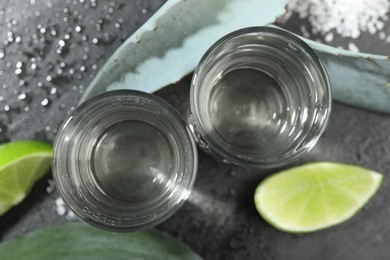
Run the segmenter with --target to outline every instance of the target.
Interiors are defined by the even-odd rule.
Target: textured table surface
[[[379,191],[363,210],[346,223],[315,233],[298,235],[288,234],[275,230],[258,215],[253,204],[254,189],[261,180],[279,169],[263,170],[238,167],[221,163],[200,152],[199,171],[194,190],[188,202],[170,219],[157,227],[187,244],[207,259],[388,259],[390,255],[390,203],[390,181],[388,177],[390,170],[390,116],[358,109],[335,102],[328,128],[316,147],[297,164],[315,161],[333,161],[357,164],[371,168],[384,174],[384,181]],[[86,87],[99,69],[120,44],[166,1],[161,0],[147,1],[142,0],[124,1],[59,0],[45,1],[41,0],[21,1],[0,1],[0,143],[22,139],[36,139],[52,142],[63,120],[73,110]],[[47,192],[50,174],[35,185],[32,191],[25,200],[0,218],[0,240],[5,241],[30,231],[67,221],[65,217],[57,214],[55,203],[57,191]],[[178,83],[160,90],[157,94],[166,99],[182,111],[186,109],[190,75]],[[364,36],[357,40],[365,51],[387,53],[386,44],[376,42],[376,37]],[[284,26],[299,33],[301,20],[293,16]],[[338,45],[348,46],[342,39],[336,39]]]

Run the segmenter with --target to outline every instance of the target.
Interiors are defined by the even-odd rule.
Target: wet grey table
[[[288,234],[275,230],[258,215],[253,204],[254,189],[262,179],[280,169],[266,170],[252,169],[223,164],[200,152],[199,171],[194,190],[188,202],[170,219],[157,227],[187,244],[206,259],[365,259],[378,260],[390,258],[390,203],[390,181],[388,175],[390,171],[390,116],[355,108],[335,102],[329,126],[316,148],[296,164],[314,161],[334,161],[359,164],[381,172],[386,176],[378,193],[363,210],[347,222],[329,229],[309,234]],[[2,0],[0,7],[0,142],[24,139],[36,139],[52,142],[63,120],[73,110],[86,87],[105,61],[125,39],[152,15],[166,1],[158,0],[151,1],[139,0],[128,1],[58,0],[46,1],[40,0],[22,1],[12,0],[8,1]],[[50,174],[38,182],[25,200],[0,218],[0,240],[5,241],[31,231],[67,221],[66,217],[56,214],[55,199],[59,197],[56,191],[47,192],[48,183],[51,178]],[[157,93],[183,111],[187,105],[188,90],[191,74],[175,85],[166,87]],[[358,41],[367,51],[386,52],[386,44],[376,41],[377,37],[362,36]],[[300,24],[305,22],[293,16],[284,27],[299,33]],[[338,45],[347,45],[343,39],[336,39]]]

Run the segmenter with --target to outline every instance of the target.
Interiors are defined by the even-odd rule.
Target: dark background
[[[390,194],[390,182],[387,177],[390,170],[390,116],[360,109],[334,102],[332,113],[328,128],[316,147],[306,156],[295,164],[316,161],[333,161],[358,164],[372,169],[384,174],[384,181],[377,195],[352,219],[340,225],[318,232],[307,234],[288,234],[275,230],[258,215],[253,204],[254,189],[263,178],[280,169],[264,170],[238,167],[221,163],[200,152],[199,171],[194,190],[188,202],[170,219],[157,227],[187,244],[207,259],[390,259],[390,253]],[[10,1],[0,0],[0,143],[22,139],[37,139],[52,143],[61,123],[75,107],[83,92],[93,77],[119,45],[151,16],[166,1],[158,0],[150,1],[140,0],[94,1],[88,0]],[[0,240],[5,241],[31,231],[67,221],[66,217],[57,215],[55,201],[58,196],[57,192],[47,192],[48,183],[51,178],[51,173],[36,184],[27,198],[0,218]],[[188,92],[191,74],[176,84],[165,88],[156,93],[183,111],[187,105]],[[363,51],[384,54],[388,53],[387,44],[375,35],[363,34],[355,43]],[[281,26],[299,34],[302,23],[310,30],[310,24],[294,15],[286,21],[282,20]],[[347,47],[351,39],[336,37],[332,44]],[[321,35],[313,35],[312,39],[321,39]],[[384,31],[389,31],[386,24]]]

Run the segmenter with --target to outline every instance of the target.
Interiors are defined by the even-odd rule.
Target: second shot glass
[[[317,54],[302,40],[286,31],[272,27],[252,27],[236,31],[222,38],[209,49],[200,62],[193,76],[190,97],[190,110],[189,121],[201,147],[224,161],[244,166],[251,166],[263,168],[276,167],[289,163],[301,157],[313,147],[324,130],[331,110],[331,87],[326,70]]]

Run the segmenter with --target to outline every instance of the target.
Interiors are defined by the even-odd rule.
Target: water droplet
[[[81,66],[80,69],[80,71],[84,72],[86,69],[86,67],[85,66]]]
[[[51,127],[50,126],[46,126],[45,129],[46,131],[50,131],[51,129]]]
[[[64,17],[63,20],[64,23],[67,23],[69,19],[67,18],[69,17]]]
[[[11,31],[9,31],[7,35],[8,37],[8,42],[13,42],[14,38],[13,37],[13,32]]]
[[[42,27],[40,30],[40,33],[45,34],[46,32],[46,28]]]
[[[20,93],[22,94],[18,95],[17,99],[18,97],[18,100],[22,100],[26,99],[26,94],[24,93]]]
[[[18,61],[16,64],[16,68],[21,68],[22,66],[23,65],[21,61]]]
[[[19,36],[18,35],[15,39],[16,44],[17,43],[20,43],[21,41],[21,37]]]
[[[72,67],[69,71],[69,74],[72,74],[70,75],[74,74],[74,69]]]
[[[5,105],[4,107],[4,111],[9,111],[10,109],[9,105]]]
[[[52,80],[52,76],[50,75],[49,75],[46,77],[46,81],[50,82]]]
[[[81,26],[76,26],[75,29],[76,32],[81,32]]]
[[[41,101],[41,105],[45,107],[46,106],[49,104],[49,100],[46,98],[45,98]]]
[[[65,41],[63,40],[61,40],[58,42],[59,46],[64,47],[65,45]]]
[[[66,107],[66,105],[65,104],[61,104],[60,107],[60,109],[65,109]]]
[[[95,70],[99,67],[95,64],[93,64],[92,67],[93,70]]]
[[[32,63],[31,65],[31,69],[34,70],[36,69],[37,65],[36,63]]]
[[[68,34],[67,34],[63,37],[67,40],[71,39],[70,38],[70,35]]]
[[[4,101],[4,96],[0,96],[0,102]]]
[[[87,41],[88,39],[89,38],[85,35],[83,35],[82,38],[83,41]]]
[[[116,23],[115,26],[115,28],[119,29],[121,25],[119,24],[121,23]]]
[[[40,80],[37,84],[38,87],[43,87],[43,84]]]
[[[143,14],[147,14],[147,9],[143,8],[145,9],[141,9],[143,10],[141,11]]]
[[[25,112],[29,112],[30,110],[30,106],[25,106],[24,109]]]
[[[95,44],[99,43],[98,42],[98,39],[97,38],[93,38],[92,42]]]
[[[51,33],[52,36],[56,36],[57,34],[58,33],[54,30],[52,30]]]
[[[51,96],[52,95],[55,95],[57,92],[57,88],[53,87],[50,91]]]
[[[0,53],[0,59],[3,59],[5,56],[5,54],[3,50],[1,50]]]
[[[15,70],[15,74],[18,75],[20,75],[22,73],[22,69],[19,68]]]

